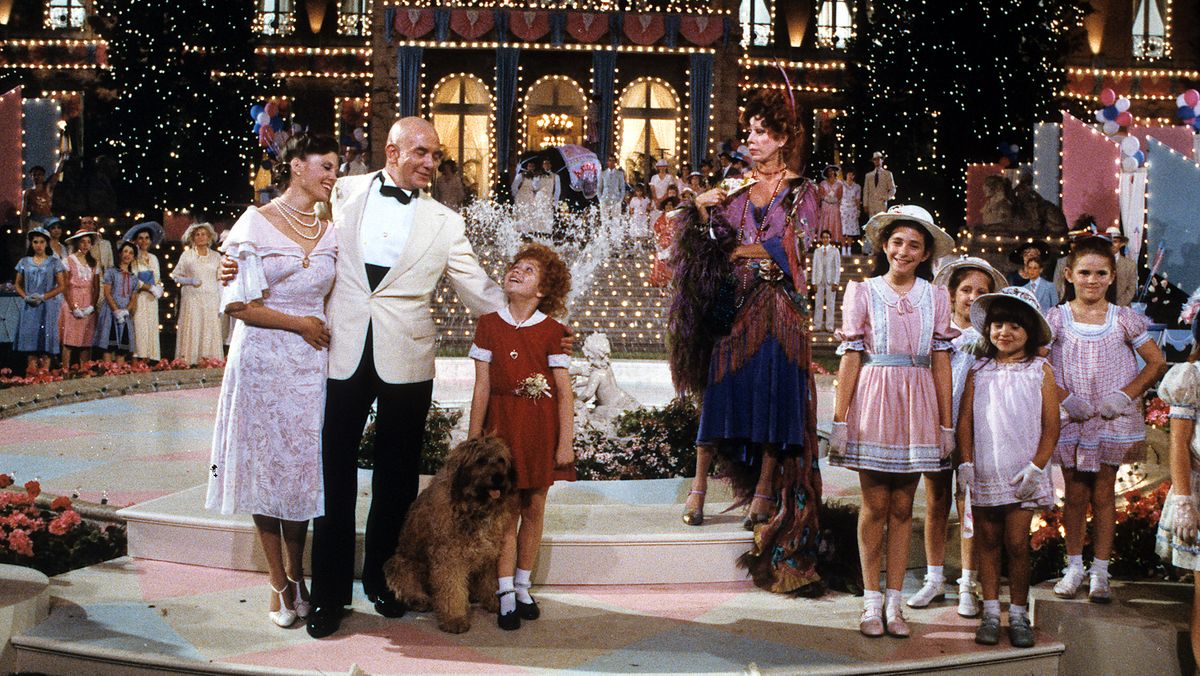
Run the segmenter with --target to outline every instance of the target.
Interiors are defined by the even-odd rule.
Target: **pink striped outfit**
[[[950,325],[950,300],[947,290],[918,278],[910,291],[902,296],[892,289],[881,276],[861,282],[851,282],[847,285],[843,308],[843,328],[836,334],[842,342],[836,352],[863,351],[863,364],[847,416],[847,443],[845,455],[829,459],[832,464],[854,469],[898,473],[936,472],[950,468],[950,462],[940,458],[940,428],[936,389],[929,364],[931,352],[953,350],[952,340],[960,333]]]

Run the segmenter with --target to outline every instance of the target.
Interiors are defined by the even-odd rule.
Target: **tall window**
[[[279,36],[288,34],[292,32],[294,19],[292,0],[257,0],[258,9],[255,24],[256,31],[262,34]]]
[[[46,7],[45,26],[52,29],[63,29],[70,30],[83,28],[88,14],[84,0],[48,0]]]
[[[344,35],[365,36],[370,35],[370,24],[371,0],[341,0],[338,22],[338,32]]]
[[[1167,55],[1167,42],[1166,27],[1157,0],[1138,0],[1132,31],[1133,35],[1133,57],[1141,59],[1152,59],[1161,58]]]
[[[629,177],[636,171],[645,180],[653,173],[655,161],[665,158],[674,167],[678,154],[678,139],[680,107],[678,97],[669,85],[661,81],[644,79],[636,81],[626,88],[620,99],[620,159]]]
[[[586,133],[585,124],[587,112],[587,102],[581,86],[572,79],[562,76],[546,76],[532,85],[525,98],[525,149],[538,150],[545,147],[569,144],[580,144]]]
[[[817,28],[817,39],[819,46],[828,48],[843,49],[847,47],[847,41],[853,37],[853,28],[849,3],[845,0],[823,0],[818,17]]]
[[[741,0],[739,17],[742,28],[742,46],[766,46],[770,45],[772,30],[772,20],[770,8],[770,0]]]
[[[490,133],[492,125],[492,97],[487,87],[476,77],[469,75],[449,76],[439,82],[433,94],[431,110],[436,131],[445,149],[444,159],[454,159],[460,170],[460,174],[469,191],[478,196],[487,195],[489,188],[491,167],[490,156]]]

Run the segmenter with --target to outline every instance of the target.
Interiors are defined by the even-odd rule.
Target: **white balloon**
[[[270,118],[269,114],[264,111],[259,113],[255,121],[261,126],[269,126],[270,122]]]
[[[1127,136],[1120,142],[1120,148],[1123,155],[1130,156],[1134,155],[1140,148],[1139,140],[1133,136]]]
[[[1127,111],[1130,107],[1130,100],[1125,97],[1120,97],[1115,101],[1115,106],[1118,112],[1123,112]]]
[[[1107,118],[1104,115],[1103,110],[1096,110],[1094,115],[1097,122],[1102,123],[1107,122]]]
[[[1136,158],[1129,156],[1124,156],[1121,161],[1121,165],[1123,170],[1131,172],[1137,170],[1138,164]]]
[[[1119,130],[1120,126],[1114,121],[1105,121],[1102,128],[1105,134],[1110,136],[1116,134]]]

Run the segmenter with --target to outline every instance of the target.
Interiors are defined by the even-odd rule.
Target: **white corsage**
[[[726,192],[727,196],[731,196],[757,183],[757,179],[749,177],[730,177],[722,180],[720,184],[720,189]]]
[[[540,373],[535,373],[522,380],[514,391],[514,394],[531,399],[536,401],[544,396],[548,398],[552,396],[550,385],[545,376]]]

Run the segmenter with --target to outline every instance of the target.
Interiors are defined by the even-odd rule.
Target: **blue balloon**
[[[1145,153],[1141,150],[1137,150],[1133,155],[1134,159],[1136,159],[1139,166],[1143,166],[1145,162]]]
[[[261,128],[261,124],[260,126],[257,122],[253,125],[253,133],[257,136]]]
[[[1191,119],[1195,117],[1195,111],[1193,107],[1184,105],[1186,106],[1179,106],[1177,110],[1177,117],[1181,120]]]
[[[282,131],[284,127],[283,119],[278,115],[270,119],[270,127],[276,132]]]
[[[1115,106],[1108,106],[1103,109],[1103,113],[1106,119],[1110,121],[1115,121],[1120,113]]]
[[[257,120],[258,115],[262,113],[265,110],[263,105],[259,104],[255,104],[250,109],[250,116],[252,120]]]
[[[1193,129],[1198,132],[1200,132],[1200,118],[1197,118],[1193,123]]]

